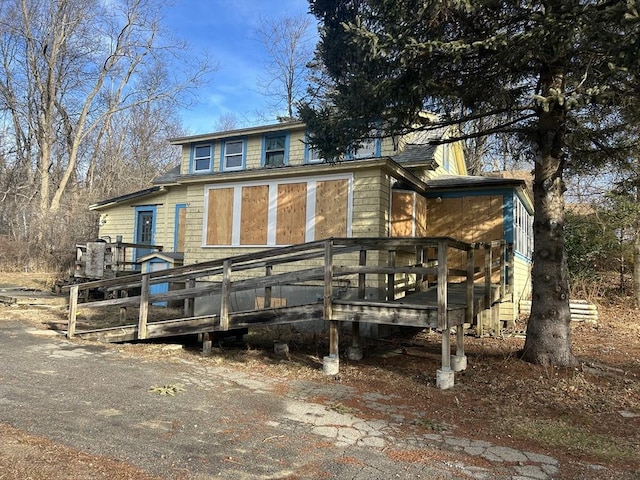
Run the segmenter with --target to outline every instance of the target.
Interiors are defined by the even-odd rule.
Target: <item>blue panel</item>
[[[149,272],[163,270],[170,268],[170,263],[163,260],[157,259],[148,261],[146,271]],[[165,293],[169,291],[169,283],[161,283],[159,284],[154,284],[150,285],[150,294],[156,294]],[[154,302],[153,305],[158,306],[167,307],[167,301],[161,301],[159,302]]]

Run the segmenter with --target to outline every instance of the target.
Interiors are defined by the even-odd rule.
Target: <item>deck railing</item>
[[[485,309],[492,304],[497,284],[500,298],[505,298],[513,284],[513,269],[511,248],[503,242],[469,244],[446,237],[426,238],[337,238],[265,250],[171,269],[131,275],[69,286],[68,337],[74,337],[79,305],[83,309],[119,307],[121,322],[125,321],[128,307],[138,307],[137,338],[146,339],[151,304],[159,302],[180,302],[182,312],[176,320],[187,320],[195,316],[195,299],[219,294],[220,309],[210,315],[212,328],[223,331],[233,327],[230,322],[230,316],[270,310],[274,319],[287,308],[272,306],[274,287],[311,285],[322,292],[321,318],[330,322],[331,354],[337,354],[337,323],[332,312],[338,290],[344,291],[345,285],[355,291],[359,302],[393,302],[413,291],[417,292],[437,287],[437,315],[439,328],[449,329],[447,285],[453,280],[466,284],[466,323],[472,323],[475,312],[474,292],[478,285],[484,285]],[[262,296],[261,305],[242,308],[232,306],[232,295],[249,289]],[[182,287],[159,293],[152,293],[151,286],[166,283]],[[90,301],[87,292],[98,289],[106,293],[107,298]],[[461,252],[466,258],[466,266],[450,261],[454,252]],[[366,299],[367,291],[377,291],[377,299]],[[282,323],[295,320],[282,316]],[[87,299],[79,304],[79,298]]]

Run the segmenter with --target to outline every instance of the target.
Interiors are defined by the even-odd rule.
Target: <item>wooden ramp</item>
[[[508,264],[509,250],[504,243],[484,244],[467,244],[448,238],[358,238],[354,239],[332,239],[270,250],[166,270],[70,286],[68,335],[103,342],[114,342],[229,331],[261,325],[293,324],[315,320],[328,322],[330,341],[329,358],[338,359],[338,324],[346,322],[352,325],[352,349],[359,349],[359,322],[438,329],[442,330],[443,372],[451,372],[449,328],[471,323],[478,314],[489,310],[509,293]],[[121,320],[127,318],[127,309],[137,308],[139,322],[98,329],[76,329],[78,310],[108,308],[119,307]],[[317,293],[317,302],[297,303],[294,294],[291,299],[273,298],[274,288],[304,289]],[[159,302],[181,303],[177,318],[155,320],[149,316],[150,305]],[[195,316],[195,299],[204,297],[216,299],[220,307],[208,315]],[[256,296],[250,308],[239,306],[234,300],[239,293]],[[447,258],[454,255],[460,260],[460,251],[466,259],[466,269],[454,268]],[[89,292],[98,288],[108,293],[109,299],[89,301]],[[462,328],[458,328],[456,356],[464,356]],[[173,285],[166,293],[152,293],[151,286],[162,283]]]

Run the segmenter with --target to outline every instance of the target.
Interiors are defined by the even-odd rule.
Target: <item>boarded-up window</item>
[[[348,180],[342,178],[342,180],[318,181],[316,185],[315,228],[315,240],[319,240],[331,237],[347,237]]]
[[[177,231],[176,238],[176,252],[184,252],[185,244],[186,215],[186,207],[179,207],[177,214],[177,223],[176,227]]]
[[[414,199],[415,193],[409,192],[394,191],[392,194],[391,230],[391,237],[411,237],[414,233],[413,227],[414,223]]]
[[[427,203],[425,198],[420,195],[416,195],[416,206],[415,218],[416,228],[415,235],[418,237],[423,237],[427,236]]]
[[[206,243],[209,245],[231,245],[233,220],[233,208],[234,188],[222,188],[220,189],[211,189],[208,193],[208,217],[206,237]]]
[[[306,215],[307,183],[278,184],[277,207],[276,243],[280,245],[304,243],[306,234]]]
[[[267,245],[268,221],[269,193],[269,189],[268,185],[260,185],[256,186],[242,187],[242,201],[241,212],[240,235],[240,243],[243,245]]]

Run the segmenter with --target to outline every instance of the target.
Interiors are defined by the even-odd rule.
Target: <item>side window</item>
[[[195,145],[193,148],[193,158],[192,169],[194,173],[207,172],[211,171],[212,163],[212,155],[213,147],[210,143],[205,145]]]
[[[224,142],[223,163],[223,170],[241,170],[244,166],[244,140],[240,139],[241,140],[233,140]]]
[[[324,162],[324,158],[322,158],[320,152],[309,145],[309,141],[313,138],[311,133],[306,133],[305,152],[305,163],[320,163]]]
[[[281,134],[269,135],[264,137],[263,165],[266,167],[276,167],[285,165],[287,162],[287,152],[288,140],[286,132]]]

